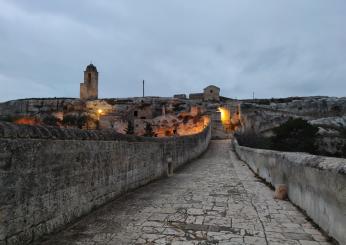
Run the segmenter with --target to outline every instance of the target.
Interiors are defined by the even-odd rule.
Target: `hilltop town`
[[[83,74],[83,81],[80,85],[80,98],[55,98],[23,99],[10,101],[0,104],[0,120],[29,125],[44,125],[67,128],[78,128],[87,130],[102,129],[111,129],[118,133],[149,137],[165,137],[191,135],[201,132],[211,120],[213,135],[215,139],[231,138],[235,132],[242,133],[252,132],[268,137],[272,135],[272,129],[279,126],[291,118],[302,118],[319,128],[318,135],[318,145],[319,151],[326,155],[341,156],[345,154],[346,141],[344,135],[346,123],[346,98],[318,97],[296,97],[277,99],[260,99],[238,100],[224,97],[220,88],[213,85],[207,86],[201,93],[179,94],[169,97],[158,97],[147,96],[127,98],[99,98],[98,94],[99,82],[99,74],[95,65],[89,63]]]
[[[143,96],[128,98],[99,98],[98,91],[101,83],[96,65],[90,64],[85,69],[79,98],[37,98],[13,100],[0,104],[0,181],[3,185],[0,194],[0,244],[76,244],[142,244],[207,244],[211,243],[236,244],[328,244],[346,241],[345,233],[338,228],[346,226],[346,220],[340,215],[345,209],[344,192],[346,165],[346,98],[319,97],[302,97],[238,100],[222,96],[222,88],[212,85],[205,87],[201,93],[178,94],[171,97],[145,96],[143,86]],[[315,229],[311,219],[324,230]],[[276,187],[274,195],[267,185]],[[302,214],[292,203],[306,211]]]
[[[220,96],[220,88],[211,85],[203,89],[203,93],[193,93],[188,97],[184,94],[175,95],[170,98],[160,97],[151,97],[147,96],[128,98],[110,98],[104,99],[98,98],[98,87],[99,85],[97,68],[93,64],[89,64],[84,71],[84,82],[80,84],[80,99],[66,98],[51,98],[15,100],[0,104],[0,119],[14,122],[18,124],[41,125],[57,126],[70,128],[73,127],[84,129],[111,129],[124,134],[128,133],[140,136],[151,136],[156,137],[179,136],[194,134],[202,131],[208,123],[210,117],[215,118],[218,123],[214,124],[214,129],[227,138],[226,134],[228,134],[240,125],[239,116],[238,103],[230,99]],[[224,114],[224,120],[223,127],[221,124],[221,114]],[[232,111],[232,119],[230,116],[230,111]],[[225,126],[227,130],[223,132]]]

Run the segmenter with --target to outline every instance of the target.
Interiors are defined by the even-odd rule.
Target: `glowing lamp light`
[[[98,119],[97,117],[98,121],[100,120],[100,115],[102,115],[103,111],[102,109],[98,109],[97,112]]]
[[[219,111],[221,115],[220,114],[222,124],[226,125],[230,123],[230,112],[229,110],[225,108],[219,107],[218,110]]]

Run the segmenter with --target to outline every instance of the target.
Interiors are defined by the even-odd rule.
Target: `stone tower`
[[[84,83],[81,83],[80,86],[80,99],[84,100],[93,99],[97,99],[98,97],[98,73],[97,69],[93,64],[89,64],[84,72]]]

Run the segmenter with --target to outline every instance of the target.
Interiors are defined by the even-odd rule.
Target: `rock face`
[[[316,143],[319,152],[324,155],[343,156],[346,151],[346,98],[312,97],[291,100],[287,99],[282,103],[274,102],[263,104],[263,101],[257,101],[257,104],[253,103],[245,103],[241,104],[241,118],[242,126],[240,132],[245,133],[251,132],[256,134],[260,134],[268,137],[273,135],[272,129],[279,126],[284,123],[290,118],[302,118],[306,120],[311,124],[319,127],[318,139]]]
[[[55,98],[49,99],[28,99],[9,101],[4,103],[0,103],[0,116],[29,116],[39,114],[41,113],[60,112],[75,110],[83,107],[84,103],[78,99],[62,98]]]
[[[306,97],[308,98],[303,98],[299,100],[294,100],[288,103],[272,103],[267,107],[271,109],[282,111],[309,118],[314,119],[326,117],[338,117],[346,115],[346,98],[322,97]]]
[[[154,132],[154,136],[163,137],[177,135],[191,135],[202,131],[206,123],[206,112],[204,104],[197,104],[193,102],[185,100],[169,98],[151,97],[143,98],[111,99],[86,100],[72,99],[34,99],[11,101],[0,104],[0,122],[1,119],[19,124],[46,125],[65,127],[76,127],[86,129],[111,129],[120,133],[125,133],[129,123],[133,123],[135,135],[144,135],[147,124],[150,124]],[[218,105],[211,109],[217,111]]]
[[[0,123],[0,181],[1,185],[0,198],[1,221],[0,226],[0,244],[26,244],[71,222],[95,208],[130,190],[141,186],[160,177],[165,176],[180,166],[197,157],[206,150],[210,139],[210,126],[206,127],[201,133],[191,136],[166,138],[150,138],[122,135],[115,132],[106,130],[90,131],[75,129],[62,129],[51,127],[18,125],[7,123]]]
[[[307,120],[313,120],[312,122],[318,123],[319,122],[332,123],[332,124],[341,122],[344,126],[345,121],[344,116],[346,116],[346,98],[315,97],[309,97],[282,103],[271,103],[268,105],[248,103],[243,103],[241,106],[242,117],[243,117],[244,130],[252,130],[256,132],[263,132],[279,125],[286,121],[290,117],[301,117]],[[328,120],[325,119],[321,121],[321,118],[328,118],[332,118]]]
[[[310,124],[319,126],[323,127],[323,126],[332,128],[345,127],[346,127],[346,115],[343,115],[339,117],[331,117],[321,118],[309,121]]]
[[[332,154],[335,152],[339,152],[344,148],[339,144],[343,144],[341,139],[335,146],[327,137],[332,137],[331,130],[346,126],[346,98],[315,97],[279,99],[248,101],[239,101],[222,98],[221,102],[210,101],[166,98],[154,97],[147,97],[143,98],[111,99],[104,99],[83,101],[78,99],[34,99],[11,101],[0,104],[0,119],[9,116],[33,116],[43,118],[48,115],[52,115],[61,119],[66,115],[71,115],[77,117],[86,116],[88,119],[85,127],[89,129],[97,128],[98,126],[110,128],[122,133],[129,121],[138,126],[135,130],[136,133],[143,134],[146,123],[156,124],[154,118],[162,116],[162,108],[164,107],[167,115],[170,114],[177,117],[182,113],[190,113],[191,118],[196,116],[191,110],[195,107],[200,109],[202,114],[208,114],[212,119],[213,135],[217,138],[229,138],[234,130],[239,130],[243,132],[251,131],[269,136],[272,134],[272,128],[276,127],[287,121],[291,117],[301,117],[320,127],[321,136],[326,137],[325,143],[322,141],[321,147],[328,146],[326,150]],[[224,107],[229,109],[231,114],[229,129],[221,121],[220,107]],[[173,127],[169,128],[159,128],[159,132],[174,132]],[[188,130],[180,130],[185,134]],[[337,129],[337,135],[341,131]]]
[[[329,117],[312,120],[309,121],[310,124],[318,126],[319,128],[317,146],[318,144],[318,151],[326,155],[339,156],[345,157],[346,149],[346,116],[342,116],[340,117]]]

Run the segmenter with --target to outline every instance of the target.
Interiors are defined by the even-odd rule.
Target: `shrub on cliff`
[[[86,124],[88,117],[84,115],[65,115],[63,118],[62,124],[66,126],[77,127],[81,129],[84,128],[82,127]]]
[[[272,144],[275,150],[286,151],[303,152],[307,152],[315,155],[317,149],[316,148],[315,139],[316,141],[316,135],[318,131],[318,127],[310,124],[307,121],[300,118],[294,119],[290,118],[287,122],[283,124],[278,127],[273,129],[275,136],[271,137]]]
[[[251,133],[246,133],[240,134],[236,133],[235,136],[239,144],[243,146],[255,148],[266,149],[272,149],[272,143],[271,138],[267,138],[257,134],[250,132]]]
[[[54,126],[58,126],[59,119],[52,115],[47,115],[49,116],[44,117],[42,121],[45,125]]]
[[[316,144],[316,135],[318,131],[318,127],[310,124],[306,121],[300,118],[296,119],[291,118],[285,123],[280,126],[273,129],[275,136],[270,137],[266,137],[252,133],[248,133],[239,135],[235,135],[240,145],[250,147],[264,149],[269,149],[281,151],[300,152],[305,152],[313,154],[318,154]]]
[[[87,116],[83,115],[79,116],[77,118],[77,127],[81,129],[82,129],[85,124],[86,124],[88,119]]]
[[[340,135],[342,138],[346,138],[346,127],[344,127],[340,129]]]

